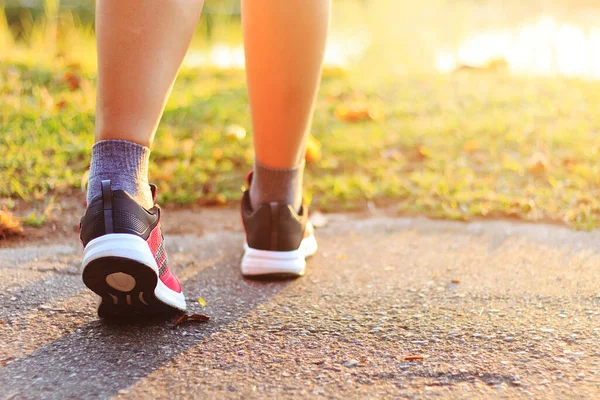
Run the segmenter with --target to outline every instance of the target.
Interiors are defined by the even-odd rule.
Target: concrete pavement
[[[381,217],[331,216],[329,225],[317,231],[321,251],[309,262],[307,275],[299,280],[271,282],[244,280],[238,273],[243,235],[237,224],[237,211],[207,211],[202,219],[220,221],[197,234],[172,227],[166,240],[174,270],[182,279],[191,311],[211,315],[211,322],[186,324],[174,329],[173,320],[111,324],[96,320],[95,297],[81,283],[78,264],[81,251],[75,237],[60,244],[0,249],[0,398],[439,398],[597,398],[600,394],[600,233],[573,232],[564,227],[496,221],[464,223]],[[208,302],[206,309],[196,303],[199,296]],[[407,356],[424,357],[416,361],[406,361]]]

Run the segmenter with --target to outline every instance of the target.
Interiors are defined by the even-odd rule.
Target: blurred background
[[[600,77],[600,4],[592,0],[506,0],[425,0],[419,3],[397,0],[334,0],[334,15],[327,56],[327,65],[354,68],[379,66],[383,72],[402,73],[417,71],[448,73],[462,66],[482,67],[505,64],[511,71],[528,74]],[[37,56],[66,55],[93,67],[94,57],[88,53],[93,49],[94,0],[5,0],[0,3],[3,8],[2,45],[24,46],[37,50]],[[239,0],[207,0],[195,40],[186,61],[189,66],[243,67],[243,57]]]
[[[308,167],[307,196],[316,208],[325,211],[353,210],[375,212],[381,210],[463,220],[484,217],[505,217],[566,223],[577,228],[594,229],[600,221],[600,159],[600,113],[600,3],[590,0],[424,0],[417,2],[400,0],[335,0],[324,74],[307,155]],[[53,210],[75,199],[81,202],[93,137],[96,63],[94,31],[94,2],[85,0],[0,0],[0,204],[29,226],[44,226]],[[203,15],[160,125],[150,173],[161,186],[163,203],[197,206],[234,204],[239,199],[241,182],[253,159],[252,141],[245,86],[239,0],[207,0]]]

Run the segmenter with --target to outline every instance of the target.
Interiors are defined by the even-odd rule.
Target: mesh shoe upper
[[[171,272],[169,267],[168,258],[164,243],[164,240],[159,223],[152,231],[147,241],[147,242],[156,261],[159,269],[159,277],[168,287],[178,292],[181,292],[181,286],[177,278]]]
[[[104,201],[102,197],[98,197],[92,201],[82,219],[80,237],[84,246],[94,239],[108,233],[127,233],[136,235],[147,241],[154,228],[158,225],[160,217],[160,209],[156,206],[149,210],[142,208],[127,192],[120,190],[112,191],[112,205],[111,209],[112,219],[112,228],[113,232],[107,232],[106,228],[105,219]]]
[[[243,223],[246,231],[247,242],[249,247],[258,250],[281,251],[290,251],[298,249],[302,241],[309,233],[307,229],[308,215],[307,210],[303,203],[298,214],[290,205],[275,203],[266,203],[262,204],[255,210],[252,209],[250,201],[249,190],[246,190],[243,196],[241,210]]]

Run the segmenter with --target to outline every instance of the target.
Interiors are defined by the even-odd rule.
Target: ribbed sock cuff
[[[298,211],[302,202],[302,190],[303,178],[305,163],[304,159],[298,166],[291,168],[273,168],[265,166],[255,160],[254,165],[253,179],[250,191],[250,197],[253,209],[261,204],[271,202],[277,202],[291,205]]]
[[[89,176],[87,198],[88,204],[96,197],[100,196],[101,192],[100,184],[102,180],[111,179],[113,190],[123,190],[127,192],[139,202],[144,208],[151,208],[153,201],[148,182],[148,172],[150,152],[149,148],[133,142],[122,140],[103,140],[96,143],[92,148],[92,158]]]

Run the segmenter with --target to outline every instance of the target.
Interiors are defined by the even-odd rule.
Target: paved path
[[[117,325],[99,322],[95,315],[96,298],[81,285],[78,266],[80,249],[74,244],[0,250],[0,375],[0,398],[320,398],[597,398],[600,394],[600,233],[573,232],[561,227],[500,222],[454,223],[412,219],[333,217],[327,227],[318,230],[321,250],[310,262],[306,277],[293,281],[267,282],[243,280],[238,272],[243,236],[236,228],[195,235],[171,235],[166,237],[175,271],[182,277],[191,310],[208,314],[213,318],[206,324],[187,324],[173,330],[173,320]],[[204,309],[195,301],[202,296],[209,305]],[[423,356],[423,360],[407,362],[405,356]]]

